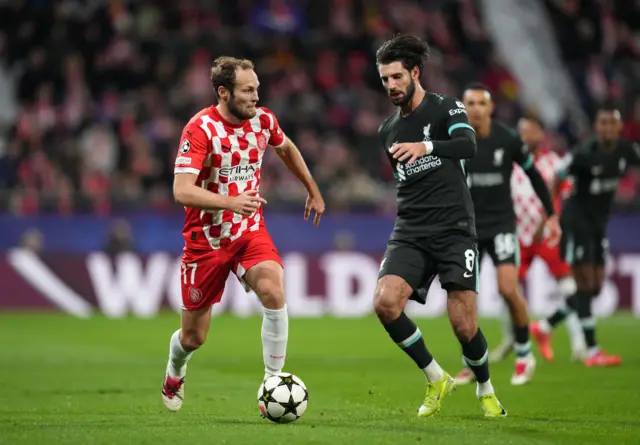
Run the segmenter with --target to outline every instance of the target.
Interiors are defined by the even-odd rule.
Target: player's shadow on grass
[[[98,389],[92,388],[84,388],[82,389],[54,389],[32,390],[27,390],[23,391],[23,395],[28,396],[34,396],[46,394],[51,395],[86,395],[90,394],[92,395],[96,394],[101,395],[114,395],[135,392],[147,393],[150,389],[137,389],[139,390],[116,388],[102,388]]]
[[[587,423],[592,424],[614,425],[620,427],[633,427],[640,428],[640,420],[636,421],[632,420],[615,420],[607,419],[603,420],[593,419],[575,419],[558,417],[554,418],[542,417],[522,417],[519,419],[531,422],[553,423],[583,425]]]

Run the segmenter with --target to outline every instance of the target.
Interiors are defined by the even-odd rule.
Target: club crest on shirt
[[[260,150],[264,150],[265,149],[267,145],[267,141],[265,135],[261,133],[260,133],[256,135],[257,143],[257,145]]]
[[[501,166],[503,162],[504,154],[504,150],[503,148],[499,148],[494,151],[493,164],[495,166]]]
[[[190,143],[188,139],[184,139],[186,140],[183,140],[180,150],[180,154],[186,154],[190,149]]]
[[[426,142],[431,141],[430,128],[431,126],[430,122],[428,125],[423,127],[423,133],[424,137],[423,141]]]

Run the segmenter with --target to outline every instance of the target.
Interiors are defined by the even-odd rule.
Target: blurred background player
[[[410,297],[425,304],[426,293],[436,274],[448,295],[447,306],[450,323],[462,347],[464,359],[477,378],[477,394],[486,417],[500,417],[508,415],[496,397],[489,377],[487,341],[477,325],[476,300],[478,289],[477,245],[472,201],[466,184],[462,163],[476,154],[475,132],[469,124],[463,105],[451,97],[424,91],[419,79],[430,54],[427,43],[412,35],[399,35],[384,43],[375,54],[382,83],[396,110],[379,128],[381,142],[395,173],[397,184],[398,211],[394,229],[381,264],[374,302],[375,312],[390,337],[416,364],[425,374],[428,384],[425,400],[418,410],[418,416],[428,417],[439,413],[442,399],[456,387],[453,378],[440,367],[427,348],[420,330],[404,311]]]
[[[511,182],[512,194],[517,221],[517,230],[520,247],[520,259],[519,276],[520,282],[524,281],[534,258],[538,257],[545,262],[549,271],[557,283],[556,290],[560,297],[559,310],[567,310],[566,299],[573,295],[576,289],[570,266],[560,255],[560,246],[548,243],[548,234],[544,231],[545,221],[544,209],[527,176],[520,166],[515,165]],[[548,147],[543,126],[539,119],[532,115],[521,118],[518,124],[518,133],[534,157],[536,167],[549,187],[551,188],[556,174],[562,163],[561,157]],[[566,324],[570,339],[573,359],[583,361],[586,355],[586,348],[583,333],[576,314],[572,312],[567,315]],[[506,309],[501,315],[503,326],[503,341],[490,354],[490,361],[501,361],[512,351],[514,342],[512,322]],[[557,193],[553,196],[555,211],[560,214],[562,197],[570,191],[571,186],[569,180],[563,180],[558,186]]]
[[[595,119],[595,137],[575,150],[567,159],[566,168],[559,170],[557,183],[569,175],[573,178],[574,184],[572,194],[566,201],[562,215],[563,236],[561,245],[563,257],[572,265],[577,291],[568,301],[569,307],[576,310],[582,326],[587,347],[586,366],[615,366],[621,364],[621,356],[608,354],[598,346],[595,334],[595,320],[592,315],[592,301],[600,292],[604,283],[606,258],[608,254],[608,243],[606,231],[614,198],[620,179],[626,172],[629,166],[640,166],[640,145],[621,138],[620,133],[622,126],[621,113],[615,105],[608,103],[599,107]],[[532,323],[531,332],[538,344],[542,355],[549,361],[554,357],[550,342],[552,329],[567,317],[566,311],[559,310],[548,318]]]
[[[220,56],[215,60],[211,69],[211,84],[219,104],[201,110],[185,126],[175,164],[174,196],[176,201],[185,207],[185,222],[183,232],[185,244],[182,262],[182,299],[181,328],[171,336],[168,365],[162,391],[163,402],[169,411],[178,411],[182,405],[187,363],[194,351],[204,343],[210,325],[212,305],[220,301],[229,273],[233,272],[247,289],[254,290],[264,307],[262,339],[265,376],[281,372],[285,361],[288,332],[288,320],[284,291],[282,262],[264,223],[261,206],[267,202],[259,196],[260,170],[263,155],[268,146],[273,146],[284,163],[304,185],[308,192],[304,216],[306,220],[315,210],[314,226],[318,225],[325,205],[317,186],[296,146],[283,133],[274,114],[266,108],[257,106],[259,84],[252,61]]]
[[[523,385],[532,379],[536,364],[529,339],[529,319],[526,302],[521,292],[518,281],[519,247],[516,232],[516,219],[511,192],[511,177],[514,164],[521,165],[542,203],[547,216],[544,221],[552,241],[557,242],[560,234],[559,224],[547,186],[534,164],[533,156],[514,130],[492,118],[494,108],[490,91],[483,84],[473,84],[466,88],[463,95],[463,102],[477,137],[478,150],[475,157],[466,161],[467,181],[474,204],[480,256],[479,262],[484,253],[488,253],[496,267],[499,292],[508,306],[513,324],[516,358],[515,369],[511,379],[512,385]],[[474,380],[474,376],[466,367],[455,379],[458,384],[467,384]]]

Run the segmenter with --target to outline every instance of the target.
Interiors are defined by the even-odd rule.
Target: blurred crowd
[[[94,0],[0,0],[0,210],[21,214],[83,212],[109,213],[131,210],[179,211],[171,197],[172,169],[182,127],[193,114],[213,102],[208,69],[213,58],[223,54],[249,58],[255,61],[261,84],[261,103],[275,112],[283,129],[301,148],[332,210],[395,211],[393,177],[377,139],[377,126],[393,109],[384,94],[375,67],[375,49],[396,31],[410,32],[430,41],[433,56],[423,76],[427,89],[457,96],[466,83],[479,80],[489,86],[497,103],[496,116],[512,124],[526,111],[518,100],[518,82],[497,55],[474,0],[207,0],[156,1]],[[604,97],[618,98],[623,106],[626,136],[640,141],[640,9],[635,1],[545,0],[564,59],[589,114]],[[266,157],[261,186],[271,208],[300,210],[304,191],[273,154]],[[623,181],[618,198],[622,204],[638,202],[638,176],[632,173]],[[551,146],[564,151],[572,141],[571,135],[555,129],[549,134]]]

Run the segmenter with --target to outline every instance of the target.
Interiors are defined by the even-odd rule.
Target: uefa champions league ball
[[[283,372],[269,377],[262,382],[259,388],[257,396],[259,408],[262,416],[276,423],[291,423],[302,417],[307,408],[308,400],[308,393],[305,385],[300,378],[292,374]]]

